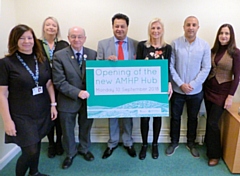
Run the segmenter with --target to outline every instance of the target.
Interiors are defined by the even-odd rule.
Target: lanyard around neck
[[[44,40],[44,48],[47,54],[49,61],[52,62],[53,55],[56,45],[56,41],[54,41],[54,45],[52,49],[50,49],[48,41],[45,39]]]
[[[35,55],[34,57],[36,71],[35,72],[35,76],[34,74],[28,66],[24,61],[18,54],[17,52],[16,55],[16,56],[18,59],[22,64],[28,72],[29,72],[33,79],[35,83],[36,87],[38,87],[39,81],[38,83],[39,79],[39,70],[38,63],[36,57]]]

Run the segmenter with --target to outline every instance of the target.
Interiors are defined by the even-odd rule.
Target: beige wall
[[[115,13],[120,12],[127,14],[130,18],[129,35],[130,36],[138,40],[146,39],[147,29],[147,25],[150,20],[155,17],[160,17],[163,21],[165,25],[165,35],[166,41],[170,43],[175,38],[183,34],[182,26],[185,18],[190,15],[194,15],[199,18],[200,23],[199,36],[208,41],[211,46],[212,44],[217,30],[220,25],[227,22],[232,24],[236,31],[240,31],[239,14],[239,10],[240,0],[210,0],[196,0],[192,1],[186,0],[123,0],[59,0],[43,0],[39,1],[35,0],[16,0],[16,13],[17,23],[25,23],[34,28],[38,36],[40,36],[41,32],[42,21],[48,16],[53,16],[57,18],[60,24],[63,38],[66,39],[68,28],[74,25],[79,25],[85,28],[88,37],[85,45],[97,50],[97,42],[102,39],[112,36],[111,23],[111,18]],[[238,32],[236,36],[240,45],[240,35]]]
[[[0,24],[1,28],[0,37],[0,57],[1,59],[5,53],[6,55],[7,49],[8,34],[10,30],[16,23],[15,3],[15,1],[13,0],[1,0],[0,3],[1,4],[0,9]],[[0,120],[0,171],[4,165],[18,152],[18,150],[15,146],[14,144],[6,145],[4,143],[4,129],[2,120]]]
[[[111,23],[111,18],[115,13],[119,12],[127,14],[130,19],[130,23],[128,35],[137,40],[143,40],[147,38],[147,26],[149,21],[155,17],[160,17],[163,21],[165,25],[165,39],[169,44],[174,39],[182,35],[184,30],[182,28],[184,19],[191,14],[199,18],[200,26],[198,36],[206,40],[212,46],[215,38],[216,32],[220,25],[224,23],[229,23],[233,25],[236,33],[237,44],[240,44],[240,29],[239,14],[240,0],[196,0],[192,1],[186,0],[121,0],[61,0],[1,0],[0,21],[1,26],[0,41],[0,58],[7,52],[7,40],[9,32],[14,25],[21,23],[27,24],[33,28],[37,36],[41,37],[41,29],[43,20],[49,16],[53,16],[57,18],[60,24],[62,36],[63,39],[67,40],[67,34],[68,28],[77,25],[84,27],[87,34],[87,41],[85,45],[96,50],[98,41],[105,38],[112,36]],[[92,131],[92,140],[106,142],[108,138],[107,119],[95,121]],[[12,145],[4,145],[4,133],[2,121],[0,119],[0,170],[7,161],[8,155],[12,156],[16,148]],[[163,125],[159,142],[169,142],[169,118],[163,119]],[[134,119],[134,125],[133,136],[135,141],[141,141],[139,127],[139,119]],[[199,119],[198,136],[200,142],[205,129],[205,117]],[[181,141],[185,141],[186,127],[186,115],[184,112],[181,131]],[[238,91],[234,101],[239,101],[240,91]],[[151,135],[150,140],[151,143]]]

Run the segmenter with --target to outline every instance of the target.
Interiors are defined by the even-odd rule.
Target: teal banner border
[[[88,118],[111,118],[144,117],[157,117],[162,116],[169,117],[168,86],[168,60],[138,60],[118,61],[114,61],[103,60],[99,61],[86,61],[86,85],[87,91],[91,94],[87,101],[87,110]],[[120,69],[124,70],[138,73],[136,69],[141,68],[141,74],[145,78],[138,78],[138,75],[134,75],[134,77],[131,75],[127,77],[125,73],[128,72],[123,72],[119,75],[112,70]],[[125,84],[128,88],[122,87],[120,89],[128,90],[132,90],[134,94],[128,93],[128,91],[123,91],[126,93],[120,93],[114,94],[112,91],[119,89],[119,85],[114,84],[117,82],[121,86],[121,83]],[[161,89],[157,91],[155,89],[154,93],[144,93],[144,91],[152,89],[157,87]],[[96,94],[97,90],[107,90],[102,94]],[[144,84],[145,88],[141,88],[143,81],[139,86],[140,79],[144,80]],[[150,73],[156,73],[154,69],[159,70],[160,75]],[[155,86],[154,80],[157,80],[157,77],[160,77],[157,82],[157,86]],[[135,94],[136,90],[138,90],[141,92]],[[108,81],[112,79],[116,81]],[[150,74],[145,74],[149,71]],[[136,78],[139,81],[135,81]],[[143,69],[146,73],[144,74]],[[154,87],[150,86],[154,85]]]

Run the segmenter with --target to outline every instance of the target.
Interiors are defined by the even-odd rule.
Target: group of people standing
[[[148,40],[139,42],[127,36],[129,19],[126,15],[118,13],[112,17],[112,23],[113,37],[99,41],[97,52],[84,46],[86,39],[86,34],[84,29],[78,26],[71,27],[68,32],[68,42],[60,40],[60,31],[58,22],[55,18],[49,17],[44,20],[42,32],[42,38],[38,40],[30,27],[22,24],[16,26],[10,31],[8,46],[9,55],[0,60],[0,113],[3,119],[5,132],[5,143],[16,143],[21,149],[22,153],[18,159],[16,166],[16,176],[24,176],[28,171],[30,176],[47,176],[38,171],[41,140],[46,134],[49,140],[48,157],[52,158],[56,155],[62,155],[65,150],[66,156],[62,165],[63,170],[69,168],[77,154],[82,155],[85,160],[90,161],[94,160],[94,155],[89,151],[91,143],[90,135],[93,119],[87,119],[87,100],[90,95],[86,89],[85,60],[108,60],[112,61],[142,59],[148,60],[155,59],[169,59],[169,88],[168,92],[171,109],[170,133],[171,141],[165,152],[170,157],[178,147],[180,134],[181,116],[186,102],[188,119],[187,126],[187,142],[186,146],[194,157],[199,157],[199,153],[195,145],[199,109],[204,97],[207,114],[207,122],[205,142],[207,147],[208,165],[212,166],[217,165],[222,155],[220,140],[220,131],[218,123],[223,111],[231,106],[233,97],[239,83],[240,69],[240,52],[236,46],[233,28],[230,24],[223,24],[218,30],[213,48],[211,50],[207,42],[197,37],[197,32],[199,28],[199,23],[196,17],[190,16],[185,19],[183,27],[184,35],[173,41],[171,45],[167,44],[164,39],[164,25],[160,18],[155,18],[149,22],[148,31]],[[109,118],[109,138],[107,147],[101,158],[105,159],[111,156],[113,152],[118,146],[121,136],[124,148],[131,157],[137,157],[133,144],[132,132],[133,124],[132,118]],[[148,147],[149,117],[142,117],[140,123],[142,139],[142,145],[139,155],[139,159],[145,159]],[[158,148],[158,140],[161,128],[162,117],[153,117],[152,159],[157,159],[159,155]],[[79,145],[75,140],[75,133],[76,117],[79,129]],[[56,142],[53,140],[56,127]]]

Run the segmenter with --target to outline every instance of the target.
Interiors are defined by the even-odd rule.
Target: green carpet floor
[[[47,156],[47,143],[42,143],[42,149],[39,169],[42,173],[46,173],[52,176],[225,176],[232,175],[222,159],[217,166],[213,167],[209,167],[207,164],[206,150],[205,146],[197,146],[200,153],[200,158],[194,158],[185,147],[185,144],[180,144],[174,155],[170,156],[166,156],[164,152],[168,144],[159,144],[159,151],[160,155],[158,159],[154,160],[151,156],[151,148],[149,147],[146,159],[144,160],[139,160],[138,157],[132,159],[127,153],[123,146],[119,146],[113,153],[109,158],[103,160],[101,157],[104,150],[105,150],[106,144],[102,143],[93,143],[91,147],[91,152],[95,155],[95,160],[91,162],[85,161],[82,156],[78,155],[75,159],[71,167],[65,170],[61,169],[61,165],[66,155],[61,156],[57,156],[51,160]],[[19,155],[17,155],[9,164],[0,171],[0,176],[14,176],[15,170],[16,161]],[[141,146],[138,142],[135,146],[137,153],[139,153]],[[240,174],[233,174],[236,175],[240,175]]]

